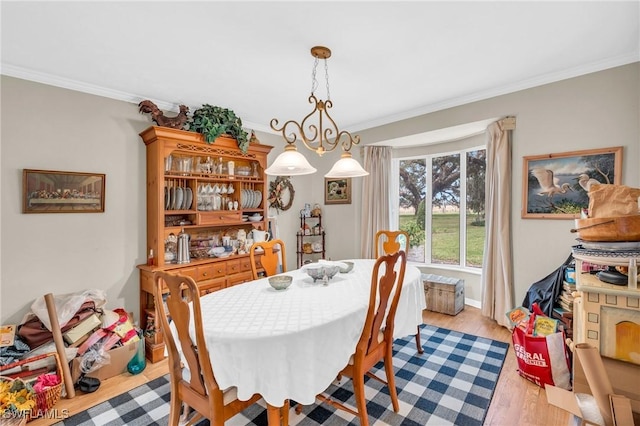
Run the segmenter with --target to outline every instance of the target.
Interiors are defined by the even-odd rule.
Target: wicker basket
[[[51,357],[54,357],[56,368],[56,373],[60,380],[60,382],[56,385],[48,388],[41,392],[35,392],[35,400],[36,404],[32,411],[26,415],[27,421],[29,421],[36,417],[41,413],[48,411],[58,402],[61,396],[64,382],[61,365],[57,352],[52,352],[21,360],[4,366],[0,366],[0,380],[6,380],[10,381],[21,380],[20,378],[11,377],[11,375],[6,376],[2,376],[2,372],[26,364]]]

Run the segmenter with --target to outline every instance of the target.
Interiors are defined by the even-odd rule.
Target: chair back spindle
[[[360,351],[364,357],[371,353],[380,343],[379,335],[384,334],[384,341],[392,342],[395,316],[401,292],[406,266],[406,255],[404,251],[399,251],[392,254],[380,256],[374,266],[371,284],[369,306],[363,332],[357,346],[356,357]]]
[[[375,240],[375,259],[384,254],[389,254],[397,252],[401,250],[408,252],[410,246],[409,243],[409,234],[405,231],[399,231],[381,230],[376,233]]]
[[[275,275],[279,272],[277,267],[282,266],[282,272],[286,272],[286,256],[284,240],[278,239],[274,239],[266,242],[258,242],[253,244],[250,250],[250,259],[253,278],[254,280],[259,278],[258,273],[258,261],[267,276]],[[258,248],[262,248],[262,253],[255,252]]]

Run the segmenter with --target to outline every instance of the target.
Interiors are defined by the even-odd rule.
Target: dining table
[[[348,259],[354,263],[353,269],[347,273],[338,273],[326,282],[313,280],[302,268],[285,272],[293,278],[290,286],[284,290],[274,290],[265,277],[201,296],[202,325],[215,376],[221,389],[236,387],[239,400],[246,400],[259,393],[269,406],[269,425],[276,421],[274,408],[284,406],[286,401],[293,400],[301,404],[313,404],[317,395],[326,390],[349,361],[362,332],[369,302],[371,281],[375,259]],[[422,324],[422,312],[426,305],[420,269],[407,265],[394,324],[394,339],[416,334],[418,325]]]

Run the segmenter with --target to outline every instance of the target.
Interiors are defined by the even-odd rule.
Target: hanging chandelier
[[[299,139],[308,149],[316,152],[320,156],[335,149],[339,146],[343,149],[341,157],[324,177],[341,178],[364,176],[369,174],[352,156],[350,151],[352,147],[360,142],[359,136],[353,136],[347,131],[340,131],[328,110],[333,106],[330,96],[327,59],[332,55],[329,48],[321,46],[316,46],[311,49],[311,55],[315,58],[313,68],[311,94],[307,101],[314,106],[313,110],[299,123],[293,120],[286,121],[283,125],[279,127],[279,120],[275,118],[271,120],[270,126],[274,130],[281,133],[287,144],[283,153],[279,155],[271,166],[265,170],[266,175],[287,176],[312,174],[317,171],[301,153],[297,151],[296,143]],[[316,98],[315,93],[318,83],[315,75],[320,58],[324,60],[327,97],[326,101]]]

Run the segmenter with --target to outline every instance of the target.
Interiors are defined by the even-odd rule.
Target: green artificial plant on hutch
[[[242,127],[242,121],[232,110],[207,104],[203,104],[201,108],[196,109],[189,121],[189,130],[203,134],[206,142],[212,144],[220,135],[227,134],[236,139],[239,149],[245,154],[249,146],[249,138],[247,133]]]

